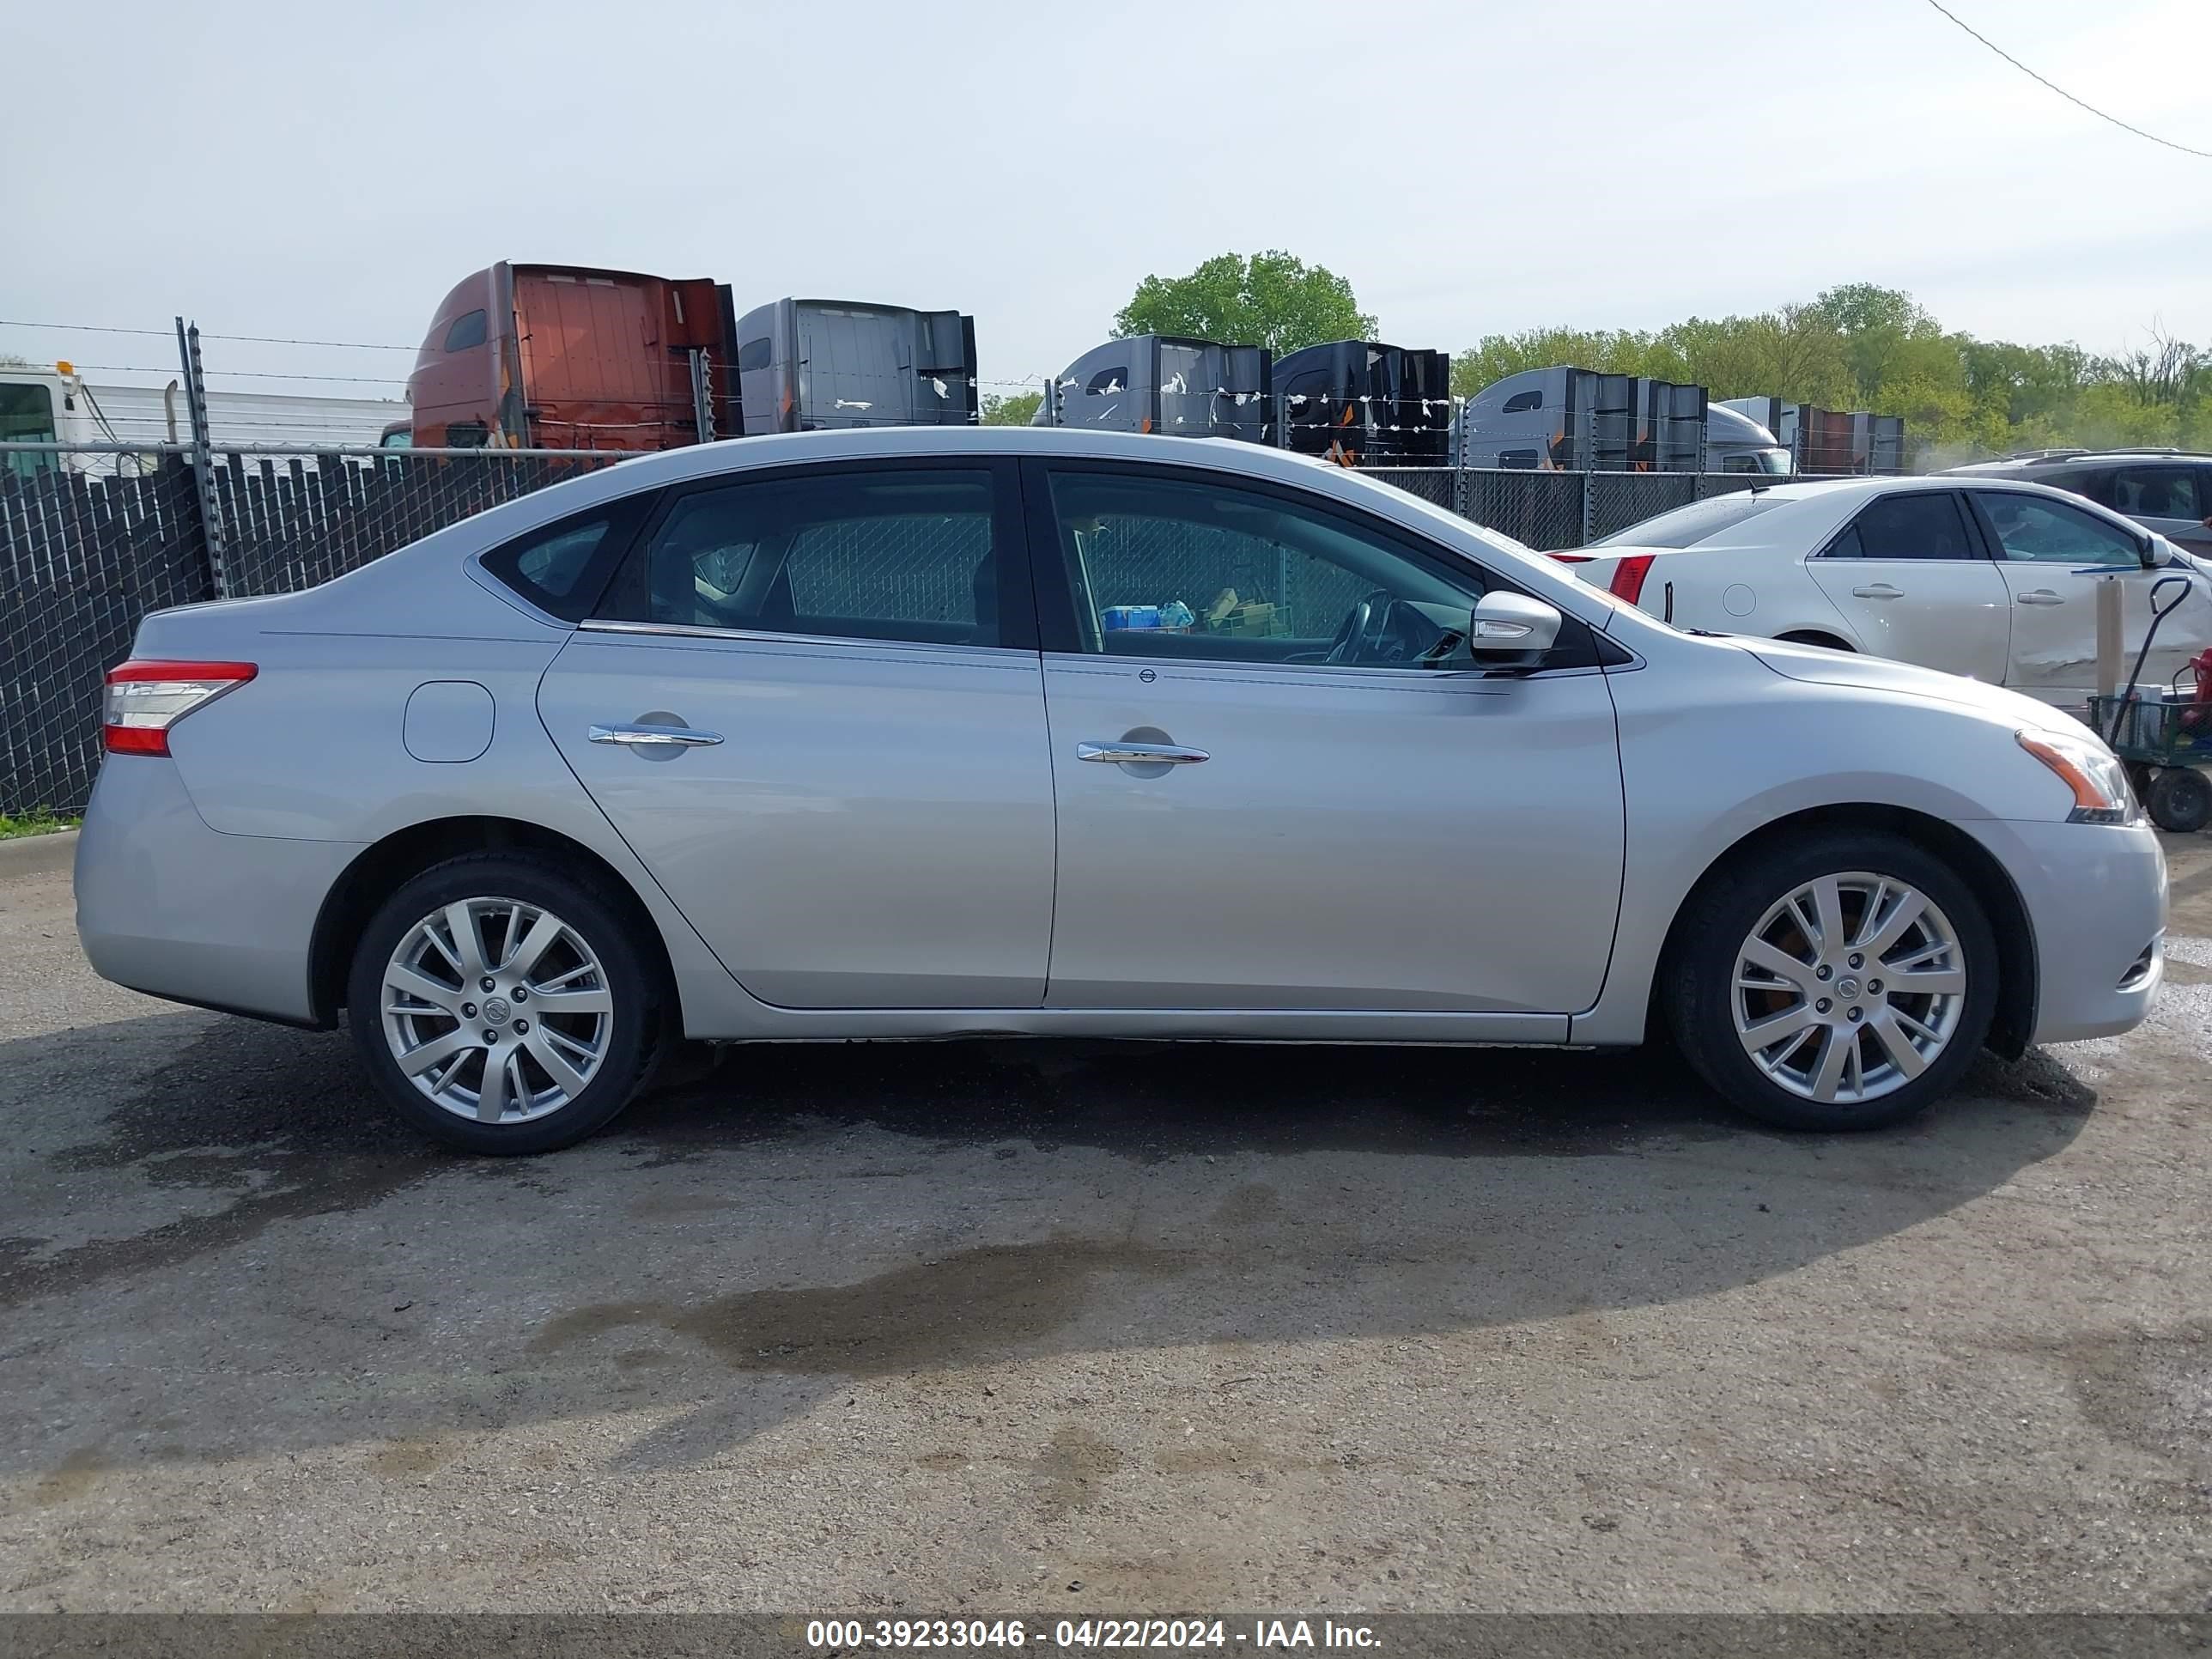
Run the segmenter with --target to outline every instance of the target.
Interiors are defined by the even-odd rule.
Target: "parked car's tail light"
[[[111,753],[167,756],[169,730],[179,719],[256,677],[258,667],[252,663],[132,659],[110,670],[106,678],[103,716],[104,746]]]
[[[1616,565],[1607,591],[1632,605],[1638,603],[1643,586],[1656,556],[1648,553],[1625,556]]]
[[[2140,811],[2122,763],[2101,744],[2058,732],[2021,731],[2015,733],[2019,744],[2057,775],[2073,792],[2075,804],[2068,816],[2070,822],[2107,823],[2133,823]]]

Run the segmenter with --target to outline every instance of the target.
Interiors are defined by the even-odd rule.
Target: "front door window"
[[[2006,561],[2075,567],[2106,566],[2124,569],[2141,567],[2141,551],[2134,533],[2060,501],[2016,493],[1977,492],[1976,500]]]
[[[1048,470],[1054,522],[1081,650],[1108,654],[1359,668],[1468,666],[1464,635],[1469,611],[1486,584],[1471,564],[1452,573],[1411,556],[1391,538],[1351,518],[1267,493],[1200,481],[1106,471]]]

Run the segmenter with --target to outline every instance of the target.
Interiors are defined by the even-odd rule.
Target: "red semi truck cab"
[[[729,288],[708,279],[667,279],[631,271],[502,262],[462,280],[434,313],[408,384],[415,447],[532,447],[653,451],[738,435],[744,430],[732,342],[736,332]]]

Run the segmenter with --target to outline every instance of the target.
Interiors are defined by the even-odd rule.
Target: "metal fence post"
[[[1587,545],[1594,538],[1594,520],[1595,507],[1593,484],[1595,472],[1586,468],[1581,473],[1581,545]]]
[[[690,379],[697,441],[702,444],[714,441],[717,436],[713,405],[712,367],[706,350],[694,348],[690,354]]]
[[[1469,510],[1471,489],[1461,428],[1461,419],[1463,410],[1462,401],[1447,394],[1446,402],[1449,420],[1447,453],[1454,470],[1453,488],[1453,511],[1460,516],[1471,519],[1473,515]]]
[[[210,429],[198,327],[179,316],[175,320],[191,432],[191,462],[194,474],[203,538],[209,563],[214,595],[218,599],[230,598],[222,527],[213,483]]]

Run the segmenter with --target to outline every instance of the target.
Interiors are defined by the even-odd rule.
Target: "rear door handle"
[[[1202,763],[1211,758],[1208,751],[1179,745],[1125,742],[1103,743],[1082,741],[1076,744],[1076,756],[1080,761],[1106,763],[1143,763],[1190,764]]]
[[[2067,602],[2063,596],[2049,588],[2023,592],[2016,596],[2016,603],[2024,605],[2058,605]]]
[[[1904,597],[1902,590],[1887,583],[1878,583],[1873,585],[1856,586],[1850,590],[1853,595],[1863,599],[1887,599]]]
[[[717,745],[725,741],[721,734],[689,727],[635,724],[611,726],[593,725],[587,730],[590,743],[646,748],[669,748]]]

